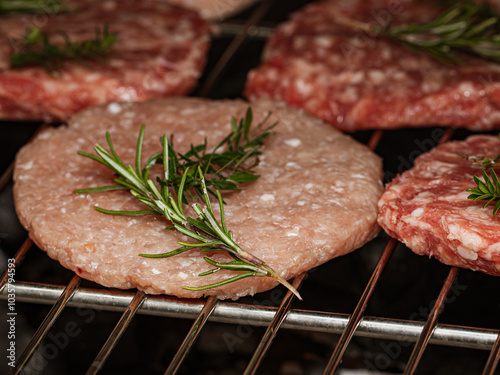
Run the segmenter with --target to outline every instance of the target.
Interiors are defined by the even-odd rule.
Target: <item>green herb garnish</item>
[[[480,200],[487,201],[483,207],[487,206],[493,202],[497,202],[493,210],[494,216],[500,208],[500,183],[497,175],[494,169],[492,167],[490,170],[491,179],[488,175],[484,170],[483,173],[484,182],[480,180],[477,176],[473,176],[475,182],[477,186],[476,188],[471,188],[467,189],[467,192],[471,193],[468,197],[468,199],[472,199],[473,201]]]
[[[36,14],[44,14],[51,15],[61,13],[69,12],[71,9],[66,5],[57,0],[0,0],[0,14],[21,14],[25,13]]]
[[[84,64],[89,61],[100,61],[114,52],[112,48],[118,39],[116,35],[108,32],[108,28],[106,24],[101,28],[96,28],[94,39],[77,42],[71,41],[68,35],[62,31],[58,33],[66,42],[60,46],[51,43],[47,34],[43,32],[38,28],[31,28],[21,40],[10,40],[16,52],[11,55],[10,60],[10,64],[12,68],[17,68],[29,66],[40,66],[46,69],[50,73],[57,72],[64,69],[66,61],[76,61]]]
[[[98,156],[85,153],[79,153],[101,163],[116,173],[115,185],[94,189],[79,190],[74,193],[83,193],[125,189],[129,190],[131,194],[148,207],[148,210],[134,211],[115,211],[94,207],[100,212],[112,215],[121,215],[134,216],[152,214],[163,216],[173,224],[168,229],[174,229],[196,241],[192,243],[178,242],[179,248],[160,254],[141,254],[142,257],[161,258],[173,256],[194,249],[202,251],[220,251],[228,253],[233,260],[226,262],[217,262],[207,257],[203,258],[214,268],[198,276],[203,276],[224,270],[240,272],[234,276],[224,279],[219,282],[199,287],[183,287],[186,289],[196,291],[218,287],[248,277],[270,277],[278,281],[301,298],[297,291],[262,260],[241,248],[234,240],[232,234],[226,227],[222,196],[217,188],[211,191],[217,198],[220,210],[220,218],[218,222],[214,214],[207,185],[216,186],[228,176],[221,172],[221,167],[212,165],[210,161],[219,160],[215,152],[223,146],[227,149],[219,155],[229,154],[222,158],[223,169],[231,176],[249,157],[258,155],[263,140],[271,135],[268,127],[263,133],[250,137],[251,110],[249,109],[245,118],[238,123],[232,118],[232,131],[216,148],[212,154],[205,154],[206,144],[191,147],[188,157],[174,152],[172,142],[165,136],[161,137],[162,150],[150,157],[143,167],[141,163],[144,126],[141,127],[137,144],[135,166],[126,166],[115,151],[109,134],[106,135],[110,152],[97,144],[95,150]],[[188,193],[187,189],[195,189],[201,196],[206,207],[202,208],[195,202],[190,206],[197,217],[193,218],[186,215],[183,206],[193,194]],[[156,183],[149,178],[150,170],[160,160],[163,167],[163,177],[156,178]],[[256,178],[247,176],[243,180],[250,181]],[[248,169],[244,174],[251,174]]]
[[[462,63],[462,60],[454,52],[463,52],[500,63],[500,38],[499,15],[493,11],[486,2],[478,3],[470,1],[460,1],[429,22],[422,24],[405,24],[397,26],[391,26],[391,18],[383,25],[374,25],[351,19],[342,15],[336,16],[338,23],[365,31],[368,35],[378,37],[386,37],[396,41],[414,50],[427,53],[439,60],[446,63]]]
[[[278,124],[265,125],[269,116],[252,129],[253,113],[249,106],[244,118],[238,121],[232,116],[231,121],[231,132],[209,153],[206,141],[202,144],[195,146],[191,145],[190,149],[185,153],[179,153],[175,151],[173,138],[167,139],[162,139],[162,143],[166,143],[167,148],[152,155],[145,164],[141,175],[147,179],[151,168],[157,164],[166,165],[168,174],[164,180],[168,187],[178,191],[184,178],[187,187],[191,188],[201,199],[203,195],[202,181],[197,170],[201,169],[208,192],[216,197],[215,189],[222,190],[239,190],[239,184],[254,181],[259,177],[253,169],[258,163],[258,157],[261,153],[263,142],[274,134],[271,130]],[[135,167],[137,171],[141,170],[140,161],[142,150],[141,144],[144,136],[144,125],[139,136],[137,150],[138,154]],[[94,189],[79,190],[79,192],[89,193],[113,190],[120,185],[112,185]],[[79,154],[100,161],[95,155],[79,152]],[[106,150],[97,144],[96,149],[102,152]],[[111,141],[108,133],[107,140],[111,147]]]

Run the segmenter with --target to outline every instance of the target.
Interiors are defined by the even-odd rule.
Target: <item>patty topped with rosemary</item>
[[[204,67],[210,41],[211,25],[195,12],[161,1],[152,0],[140,1],[126,0],[122,1],[67,0],[57,3],[65,6],[54,8],[54,2],[12,1],[16,9],[5,9],[10,2],[3,2],[0,8],[0,119],[60,121],[89,106],[114,101],[142,101],[150,98],[186,94],[195,86]],[[30,10],[36,4],[39,8]]]
[[[290,105],[301,108],[344,131],[381,128],[422,127],[440,125],[485,129],[500,128],[500,17],[483,2],[451,2],[452,8],[437,5],[446,2],[402,0],[336,1],[313,2],[292,15],[290,20],[278,26],[265,47],[261,65],[249,73],[245,94],[251,101],[262,96],[286,101]]]
[[[495,204],[500,198],[500,184],[493,168],[496,168],[500,149],[500,140],[497,136],[483,135],[474,135],[464,140],[447,142],[416,158],[414,166],[397,177],[388,185],[379,203],[380,212],[379,223],[388,234],[404,243],[416,254],[434,257],[446,264],[471,269],[500,277],[500,215],[496,214]]]
[[[136,287],[147,292],[189,297],[216,295],[221,298],[235,298],[263,291],[336,257],[357,249],[378,234],[377,202],[383,190],[381,159],[365,146],[305,113],[271,101],[260,101],[252,104],[250,116],[247,103],[242,101],[215,101],[193,98],[166,98],[140,103],[114,103],[88,109],[73,117],[66,126],[46,129],[19,152],[15,163],[14,190],[17,213],[36,244],[64,266],[84,277],[109,287],[126,288]],[[200,171],[204,174],[211,203],[209,210],[202,192],[198,194]],[[107,191],[93,192],[80,190],[115,185]],[[176,195],[182,189],[190,192],[180,202]],[[178,251],[167,258],[149,256]],[[229,279],[254,272],[247,277],[225,283]],[[105,163],[82,156],[78,152],[94,156]],[[220,231],[215,231],[212,218],[221,225]],[[215,195],[220,190],[223,212]],[[204,242],[205,251],[198,245],[185,249],[197,242]],[[190,164],[187,160],[202,159],[201,163]],[[195,221],[200,211],[204,222]],[[217,177],[220,169],[226,178]],[[141,215],[145,211],[159,215]],[[200,209],[190,207],[195,202]]]

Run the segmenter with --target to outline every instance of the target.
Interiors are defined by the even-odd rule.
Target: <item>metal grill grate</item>
[[[461,283],[457,281],[458,270],[415,256],[401,244],[383,234],[359,251],[333,261],[295,279],[293,285],[300,289],[306,301],[297,303],[292,295],[281,290],[234,302],[210,298],[206,300],[184,300],[166,296],[150,296],[137,292],[108,289],[89,283],[59,267],[57,271],[70,281],[58,284],[18,279],[17,275],[28,274],[35,268],[37,251],[28,237],[20,246],[0,243],[16,271],[15,290],[16,309],[27,305],[30,311],[44,311],[45,317],[28,342],[16,344],[17,362],[9,373],[58,373],[47,364],[38,370],[30,365],[36,353],[51,334],[57,338],[54,326],[63,322],[69,310],[86,309],[97,314],[113,313],[114,328],[104,341],[80,344],[93,359],[89,362],[79,359],[76,369],[87,374],[125,372],[119,365],[107,366],[111,358],[127,355],[127,350],[119,345],[129,326],[141,318],[152,317],[169,321],[174,328],[184,320],[194,321],[175,351],[166,351],[167,360],[157,361],[163,368],[148,369],[153,373],[212,373],[207,358],[219,356],[220,352],[210,352],[199,361],[200,355],[190,353],[200,335],[208,335],[205,327],[218,323],[224,331],[238,332],[240,328],[254,333],[252,341],[247,333],[240,333],[237,342],[251,341],[251,351],[244,355],[244,366],[226,366],[226,374],[246,373],[319,374],[347,373],[348,369],[365,369],[374,374],[393,372],[450,374],[463,373],[494,374],[500,357],[499,319],[500,307],[494,291],[498,292],[498,279],[460,269]],[[284,18],[289,10],[299,6],[301,2],[264,1],[247,13],[246,21],[222,24],[208,71],[195,95],[217,98],[239,96],[248,66],[258,63],[264,38],[270,33],[272,23]],[[388,176],[410,165],[416,153],[425,151],[414,140],[427,140],[426,147],[451,138],[463,138],[469,133],[463,130],[436,131],[431,129],[383,132],[360,132],[352,135],[385,157]],[[310,366],[298,372],[286,366],[295,363],[292,359],[281,360],[277,352],[291,351],[287,339],[277,340],[286,331],[299,340],[319,334],[322,350],[307,348],[301,353]],[[10,197],[12,164],[6,166],[0,181],[0,198],[11,217],[15,217]],[[453,370],[450,362],[460,363],[459,355],[474,363],[471,369]],[[0,282],[0,298],[8,302],[6,267]],[[2,124],[2,139],[12,139],[7,128],[14,124]],[[435,361],[447,363],[447,369],[439,371]],[[223,340],[227,346],[221,349],[232,353],[234,346]],[[59,347],[58,355],[66,356],[64,348]],[[336,281],[324,284],[325,276]],[[30,124],[28,134],[39,125]],[[440,133],[439,141],[432,135]],[[1,239],[11,236],[7,231]],[[52,306],[47,313],[44,305]],[[109,331],[107,326],[96,329]],[[152,357],[141,360],[154,362]],[[153,346],[163,346],[161,340]],[[199,362],[198,367],[193,367],[192,362]]]

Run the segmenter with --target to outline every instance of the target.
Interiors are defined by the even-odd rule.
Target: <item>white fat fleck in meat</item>
[[[122,109],[121,105],[115,102],[114,103],[110,103],[107,107],[107,111],[113,114],[121,113]]]
[[[183,272],[179,272],[178,275],[179,278],[183,280],[186,280],[189,276],[189,275]]]
[[[371,70],[368,72],[368,76],[372,83],[378,85],[384,82],[386,78],[386,76],[383,71],[379,70]]]
[[[18,168],[26,170],[30,170],[33,166],[33,160],[31,160],[26,163],[18,165]]]
[[[297,147],[301,145],[302,143],[302,141],[300,139],[296,138],[291,138],[293,139],[288,139],[284,141],[286,145],[293,147]]]
[[[261,194],[260,200],[264,202],[273,202],[275,200],[275,196],[273,194],[267,193],[262,195]]]
[[[306,96],[310,95],[314,88],[314,87],[305,80],[303,79],[299,79],[295,81],[295,85],[297,88],[298,92],[302,93],[300,94]]]
[[[286,234],[289,237],[296,237],[300,234],[299,233],[300,228],[296,226],[295,225],[292,229],[287,231]]]
[[[461,256],[465,259],[470,260],[477,260],[478,256],[479,255],[475,252],[465,248],[461,246],[458,246],[457,249],[458,252],[460,256]]]
[[[462,226],[455,224],[449,224],[448,227],[449,233],[447,237],[452,240],[454,239],[459,241],[466,247],[471,248],[475,248],[480,249],[485,247],[486,245],[482,236],[473,231],[467,229]]]
[[[156,268],[154,268],[150,271],[154,274],[159,274],[162,272]]]
[[[408,215],[405,216],[401,218],[401,225],[404,226],[405,224],[413,226],[421,229],[428,230],[432,230],[433,226],[428,223],[425,222],[414,216]]]
[[[301,169],[301,166],[294,162],[287,162],[286,165],[287,168],[294,169]]]
[[[411,216],[417,217],[421,216],[424,212],[424,208],[420,207],[416,209],[411,213]]]

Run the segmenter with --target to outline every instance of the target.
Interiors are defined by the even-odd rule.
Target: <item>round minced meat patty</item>
[[[156,0],[135,1],[131,0],[68,0],[63,3],[70,5],[72,12],[55,14],[0,16],[0,119],[59,121],[68,119],[71,115],[89,106],[114,101],[142,101],[151,98],[186,94],[194,88],[204,68],[213,26],[199,16],[197,12]],[[17,49],[11,40],[20,40],[30,28],[35,26],[48,35],[51,43],[61,46],[65,44],[62,32],[74,43],[96,39],[96,28],[103,32],[105,25],[118,39],[111,49],[112,53],[98,60],[66,61],[63,68],[50,72],[40,65],[13,69],[10,65],[10,56]]]
[[[141,253],[162,253],[179,247],[175,242],[188,239],[168,228],[167,220],[158,216],[132,217],[111,216],[94,211],[94,206],[115,210],[136,210],[145,208],[126,191],[91,194],[74,194],[73,190],[113,184],[113,172],[93,160],[77,155],[77,151],[92,152],[96,143],[106,145],[105,131],[110,133],[116,151],[125,162],[133,165],[138,133],[141,125],[145,124],[143,159],[162,149],[159,139],[163,134],[172,135],[176,151],[183,152],[207,139],[208,149],[212,149],[231,130],[230,117],[241,118],[249,107],[245,101],[215,101],[193,98],[154,99],[143,103],[114,103],[85,110],[72,118],[67,125],[45,130],[19,152],[15,163],[14,190],[16,209],[21,221],[36,244],[64,266],[83,277],[109,287],[141,289],[148,293],[172,294],[181,297],[199,297],[203,295],[216,295],[221,298],[236,298],[273,288],[277,283],[268,278],[254,277],[202,292],[185,291],[181,286],[199,286],[212,283],[235,274],[226,271],[202,277],[197,275],[212,268],[202,257],[207,254],[194,250],[170,258],[154,259],[139,257]],[[382,191],[380,158],[365,146],[301,111],[269,101],[260,101],[252,105],[255,125],[272,111],[269,123],[280,122],[273,130],[277,133],[266,140],[256,172],[261,178],[245,186],[243,191],[224,192],[226,224],[240,246],[264,261],[286,280],[336,257],[357,249],[378,234],[377,203]],[[224,252],[212,256],[220,261],[230,259]]]
[[[350,132],[361,129],[389,129],[405,127],[426,127],[440,125],[485,129],[500,128],[500,71],[497,63],[460,54],[463,64],[445,64],[423,52],[417,52],[386,38],[379,38],[355,28],[350,28],[337,22],[339,15],[380,27],[390,20],[392,25],[425,23],[436,17],[446,9],[434,2],[404,0],[400,1],[382,0],[330,1],[314,1],[293,14],[290,19],[277,27],[267,42],[260,65],[249,73],[245,91],[245,96],[251,100],[262,97],[286,101],[289,105],[303,109],[339,129]]]
[[[500,215],[493,215],[493,206],[483,207],[484,201],[474,201],[467,198],[470,194],[465,190],[476,187],[473,177],[475,175],[483,179],[483,166],[467,159],[463,156],[495,158],[500,152],[500,139],[494,136],[476,135],[461,141],[447,142],[426,153],[419,156],[410,170],[406,171],[389,183],[379,203],[380,212],[378,221],[388,234],[404,243],[417,254],[432,256],[446,264],[484,272],[493,275],[500,276]]]

